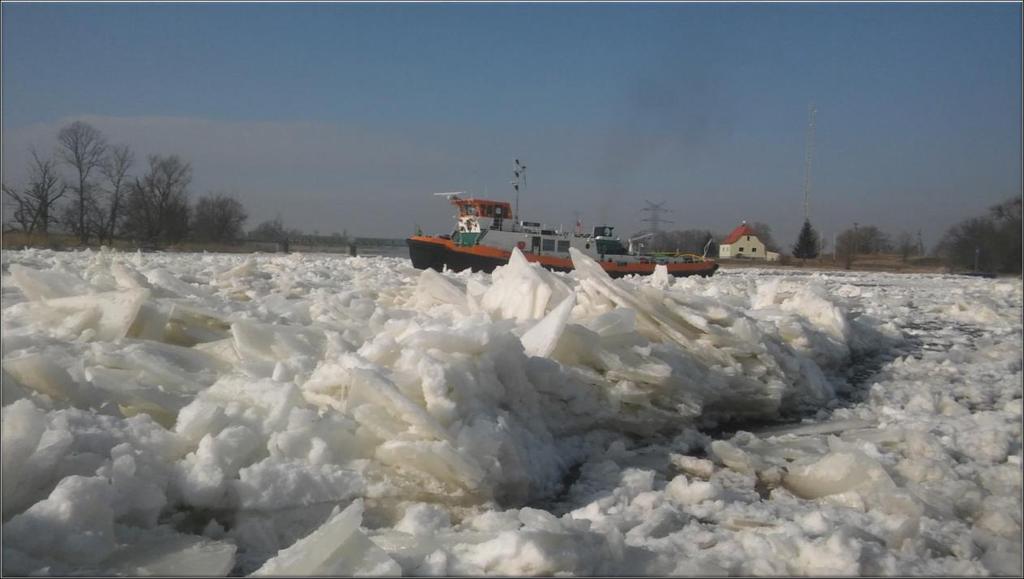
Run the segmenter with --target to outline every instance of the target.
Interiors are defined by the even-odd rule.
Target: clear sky
[[[782,243],[792,245],[802,220],[804,149],[808,102],[818,108],[811,206],[812,221],[826,238],[857,221],[892,233],[921,230],[931,245],[949,225],[1021,191],[1021,4],[437,4],[39,5],[3,3],[3,181],[23,183],[28,147],[51,151],[60,125],[85,118],[115,141],[130,144],[142,156],[177,153],[194,165],[193,197],[214,190],[235,194],[249,208],[250,226],[280,214],[288,227],[371,236],[404,237],[417,224],[430,233],[450,230],[452,209],[431,192],[459,190],[509,199],[513,158],[529,166],[521,213],[526,219],[571,225],[578,211],[588,226],[605,219],[625,234],[642,228],[642,200],[666,201],[676,228],[706,228],[725,233],[744,219],[769,223]]]

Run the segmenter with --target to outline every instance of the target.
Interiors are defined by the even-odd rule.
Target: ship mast
[[[514,178],[511,182],[515,192],[515,212],[513,226],[513,231],[517,230],[520,221],[519,210],[519,200],[520,182],[525,188],[525,172],[527,167],[523,164],[520,163],[519,159],[515,159],[514,172]]]

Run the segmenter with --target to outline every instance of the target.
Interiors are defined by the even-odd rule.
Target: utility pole
[[[805,138],[806,140],[805,149],[805,173],[803,186],[804,192],[804,207],[805,221],[809,221],[809,202],[812,180],[812,166],[814,147],[816,119],[816,108],[813,102],[808,105],[808,115],[809,119]]]

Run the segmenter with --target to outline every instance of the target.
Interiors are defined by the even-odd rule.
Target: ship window
[[[570,243],[568,240],[559,240],[557,243],[557,251],[560,253],[565,253],[569,251]]]
[[[555,251],[555,240],[551,239],[542,239],[542,251]]]
[[[585,249],[590,249],[590,243],[586,243],[585,245]]]

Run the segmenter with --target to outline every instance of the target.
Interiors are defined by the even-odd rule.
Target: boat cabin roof
[[[491,218],[498,216],[505,218],[512,216],[511,206],[509,202],[496,201],[481,199],[463,199],[455,197],[450,202],[459,208],[459,216],[471,215],[479,217],[486,217]]]

